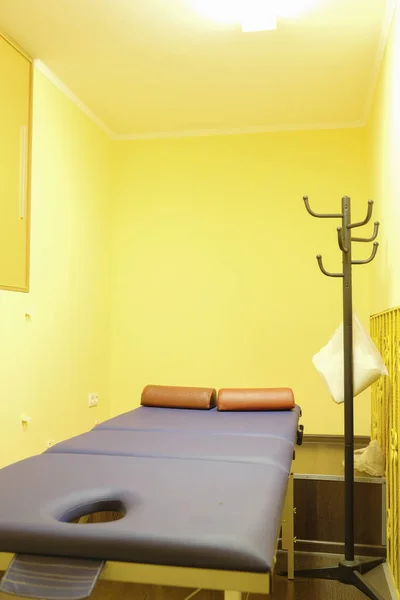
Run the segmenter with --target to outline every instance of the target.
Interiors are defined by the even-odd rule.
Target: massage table
[[[293,579],[294,561],[293,492],[292,463],[296,443],[301,443],[300,409],[297,405],[291,410],[222,412],[215,407],[206,410],[142,406],[101,423],[92,430],[55,445],[43,453],[26,459],[0,470],[0,571],[9,568],[6,592],[22,595],[35,592],[35,582],[41,580],[42,587],[52,587],[50,598],[88,597],[99,577],[109,580],[220,590],[224,590],[226,600],[239,600],[241,592],[271,593],[276,553],[282,524],[282,548],[288,550],[288,576]],[[87,524],[87,514],[103,511],[121,512],[122,518],[109,522]],[[66,567],[79,573],[68,586],[65,582]],[[84,572],[87,592],[81,597],[78,582]]]

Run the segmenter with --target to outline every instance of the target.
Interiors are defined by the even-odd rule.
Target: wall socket
[[[88,398],[88,406],[90,407],[94,407],[98,405],[98,393],[89,393]]]

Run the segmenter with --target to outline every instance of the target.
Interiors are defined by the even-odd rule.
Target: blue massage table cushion
[[[161,459],[97,455],[49,454],[28,459],[4,469],[1,478],[0,531],[2,551],[146,563],[219,569],[265,571],[270,569],[276,543],[287,476],[278,467],[271,465],[197,460]],[[120,510],[126,514],[122,519],[107,523],[77,524],[68,522],[92,511]]]
[[[237,413],[141,407],[104,423],[87,433],[58,444],[46,452],[2,469],[0,473],[1,500],[0,505],[0,551],[51,556],[146,563],[176,566],[256,572],[267,572],[272,570],[286,489],[296,438],[300,410],[268,412]],[[124,518],[110,522],[87,524],[70,522],[96,511],[120,511]]]

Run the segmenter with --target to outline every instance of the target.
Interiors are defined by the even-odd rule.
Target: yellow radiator
[[[400,434],[400,412],[399,408],[400,398],[400,308],[396,308],[371,316],[371,335],[384,360],[389,373],[389,377],[382,377],[372,386],[372,439],[377,439],[385,455],[386,463],[386,477],[387,543],[388,561],[399,597],[400,599],[400,559],[399,546],[400,542],[399,527],[399,513],[400,503],[398,445]]]

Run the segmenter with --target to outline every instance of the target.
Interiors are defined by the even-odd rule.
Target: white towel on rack
[[[363,326],[357,315],[353,312],[353,345],[354,397],[366,389],[382,376],[387,376],[388,372],[381,355],[373,341]],[[322,378],[332,399],[338,403],[344,403],[344,361],[343,338],[343,322],[333,334],[329,341],[312,359],[314,366]]]

